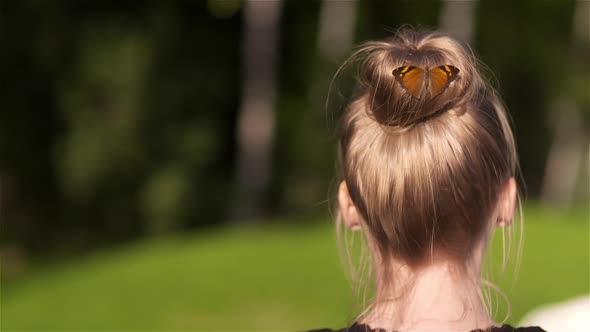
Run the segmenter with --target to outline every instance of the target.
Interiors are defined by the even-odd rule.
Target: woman
[[[356,93],[342,117],[339,132],[339,161],[343,178],[338,191],[339,222],[349,229],[362,231],[370,250],[375,294],[371,304],[351,325],[340,331],[513,331],[513,327],[494,322],[481,297],[481,268],[488,241],[495,227],[506,228],[512,225],[518,192],[515,177],[518,166],[515,144],[507,113],[500,98],[479,73],[474,55],[457,41],[442,33],[417,31],[405,29],[389,40],[366,43],[352,58],[362,58]],[[521,331],[544,331],[536,327],[515,329]]]

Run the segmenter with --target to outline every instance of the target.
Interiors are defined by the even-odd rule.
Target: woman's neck
[[[439,331],[443,330],[464,331],[470,331],[476,329],[485,329],[491,326],[497,326],[488,315],[482,302],[479,290],[479,266],[466,272],[458,272],[450,263],[430,264],[432,265],[410,272],[407,267],[398,266],[392,274],[394,282],[389,286],[377,279],[377,293],[373,309],[359,321],[373,328],[381,328],[386,330],[403,331],[419,330],[424,331]]]

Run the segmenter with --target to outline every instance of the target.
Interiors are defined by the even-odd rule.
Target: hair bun
[[[442,34],[437,38],[433,38],[422,45],[416,45],[398,36],[399,40],[392,42],[369,43],[360,50],[367,55],[361,66],[360,75],[360,83],[367,96],[367,110],[375,120],[384,125],[404,128],[426,120],[443,112],[457,107],[470,98],[477,85],[472,83],[475,71],[474,61],[469,61],[472,57],[462,48],[452,44],[457,42]]]

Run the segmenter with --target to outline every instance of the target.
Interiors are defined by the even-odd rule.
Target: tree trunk
[[[478,0],[468,1],[445,0],[443,6],[440,21],[440,29],[448,33],[455,38],[463,42],[468,43],[472,42],[474,30],[475,14],[477,8]]]
[[[322,3],[320,15],[320,25],[318,39],[318,48],[321,55],[332,61],[337,61],[350,51],[354,37],[354,30],[356,21],[357,1],[355,0],[344,1],[324,0]]]
[[[236,219],[253,218],[261,215],[264,208],[264,199],[268,186],[272,169],[272,152],[274,124],[274,108],[276,93],[276,84],[275,75],[276,71],[279,18],[282,1],[258,1],[252,0],[246,2],[244,12],[245,17],[244,26],[243,74],[242,97],[237,126],[237,144],[238,148],[235,198],[233,206],[232,217]]]

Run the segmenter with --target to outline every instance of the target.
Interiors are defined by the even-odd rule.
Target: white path
[[[539,326],[549,332],[586,332],[590,331],[590,296],[586,295],[567,300],[562,302],[544,305],[528,313],[522,320],[519,326]]]

